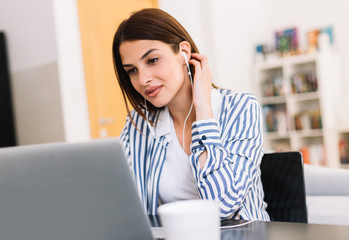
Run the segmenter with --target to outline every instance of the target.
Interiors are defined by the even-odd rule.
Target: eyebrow
[[[147,57],[150,53],[156,50],[159,50],[155,48],[151,48],[153,49],[149,49],[141,58],[141,60],[142,60]],[[123,64],[123,67],[129,67],[133,66],[133,64]]]

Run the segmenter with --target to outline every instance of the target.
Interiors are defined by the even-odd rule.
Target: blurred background
[[[349,161],[349,31],[347,27],[349,3],[344,0],[292,0],[248,0],[244,1],[226,0],[127,0],[0,0],[1,62],[0,82],[1,114],[0,130],[1,136],[0,147],[62,141],[72,142],[119,135],[126,117],[123,99],[114,74],[111,48],[113,36],[119,23],[134,11],[147,7],[158,7],[170,13],[187,29],[202,53],[208,56],[216,85],[238,92],[251,92],[257,96],[262,106],[265,131],[265,151],[302,150],[306,163],[336,167],[348,167]]]

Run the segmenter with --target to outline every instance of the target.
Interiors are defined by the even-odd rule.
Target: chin
[[[165,107],[168,103],[169,102],[159,101],[149,101],[153,104],[152,105],[158,108],[160,108]]]
[[[168,104],[153,104],[154,106],[158,108],[162,108],[166,106]]]

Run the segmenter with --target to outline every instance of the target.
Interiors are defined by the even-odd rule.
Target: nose
[[[139,69],[139,83],[142,85],[147,85],[150,81],[151,83],[152,78],[152,74],[150,70],[145,68],[141,69]]]

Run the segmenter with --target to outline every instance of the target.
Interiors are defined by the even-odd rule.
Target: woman
[[[260,163],[262,155],[262,132],[260,107],[254,97],[248,94],[237,94],[227,90],[217,89],[213,84],[207,58],[199,52],[194,42],[184,28],[170,15],[159,9],[145,9],[135,13],[128,19],[122,22],[114,36],[113,55],[116,75],[124,97],[128,113],[125,126],[119,138],[122,143],[131,167],[143,205],[148,214],[155,215],[159,204],[188,199],[213,199],[220,207],[221,218],[269,220],[268,215],[265,210],[266,205],[263,199],[263,190],[260,178]],[[127,99],[135,110],[129,111]]]

